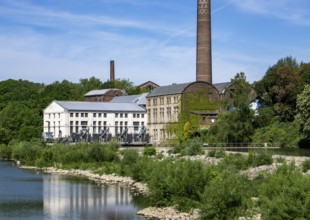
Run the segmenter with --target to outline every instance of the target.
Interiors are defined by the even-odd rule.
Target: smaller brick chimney
[[[110,81],[114,82],[115,80],[115,69],[114,60],[111,60],[110,63]]]

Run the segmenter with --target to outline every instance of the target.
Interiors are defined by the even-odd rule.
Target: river
[[[54,220],[85,219],[120,220],[141,220],[145,218],[136,215],[137,210],[144,208],[141,204],[141,198],[133,196],[129,189],[124,187],[116,186],[98,185],[85,179],[51,174],[46,174],[38,173],[34,170],[25,170],[14,166],[12,162],[6,162],[0,161],[0,219],[11,219],[34,220],[49,219]]]

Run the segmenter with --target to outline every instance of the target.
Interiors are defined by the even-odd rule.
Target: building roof
[[[163,86],[159,87],[153,89],[147,97],[161,96],[165,95],[180,94],[182,93],[187,86],[193,83],[194,82],[191,82],[189,83],[175,84],[167,86]]]
[[[150,93],[145,93],[136,95],[122,96],[118,96],[113,98],[110,102],[113,103],[135,103],[139,105],[146,105],[146,96]]]
[[[151,81],[148,81],[142,84],[138,85],[138,87],[142,87],[146,85],[151,84],[157,87],[159,87],[159,85]]]
[[[218,93],[223,93],[225,89],[229,87],[232,83],[230,82],[226,82],[222,83],[217,83],[212,85],[220,92]]]
[[[103,95],[107,93],[108,91],[113,90],[118,90],[124,92],[123,90],[117,89],[113,88],[115,89],[106,89],[96,90],[92,90],[86,93],[84,96],[94,96]]]
[[[120,103],[100,102],[93,102],[73,101],[53,101],[56,103],[60,106],[70,111],[94,111],[115,112],[145,112],[145,109],[134,103]]]

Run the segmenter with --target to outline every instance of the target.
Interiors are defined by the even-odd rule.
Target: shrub
[[[157,153],[155,148],[153,147],[146,147],[145,149],[144,147],[143,155],[150,156],[155,156],[156,154]]]
[[[132,149],[127,149],[123,151],[123,156],[122,163],[125,165],[131,165],[137,162],[139,157],[139,153],[136,150]]]
[[[255,166],[267,165],[271,165],[273,162],[272,155],[269,153],[265,151],[261,151],[261,152],[255,154],[250,154],[249,156],[249,162],[252,166],[256,167]],[[253,155],[253,158],[251,158],[250,159],[251,155]]]
[[[310,160],[309,159],[302,162],[302,168],[303,172],[308,172],[306,171],[310,170]]]
[[[241,215],[245,214],[245,210],[249,209],[249,198],[250,198],[248,190],[249,183],[247,179],[228,170],[222,172],[218,177],[213,179],[208,186],[207,185],[203,194],[201,218],[204,219],[236,219]]]
[[[12,150],[11,146],[3,144],[0,144],[0,158],[5,159],[10,159],[12,154]]]
[[[263,219],[273,219],[277,220],[288,219],[309,219],[310,213],[309,206],[310,208],[310,177],[302,175],[302,173],[293,165],[287,165],[285,164],[278,168],[277,172],[273,175],[264,183],[263,183],[259,189],[259,207],[262,214]]]
[[[211,172],[211,168],[207,166],[204,166],[201,162],[197,161],[183,160],[172,160],[168,159],[156,163],[153,168],[153,171],[149,174],[149,178],[148,185],[151,191],[150,196],[155,205],[160,206],[164,206],[179,205],[180,210],[187,210],[197,207],[198,203],[201,199],[205,187],[210,180],[212,175]]]

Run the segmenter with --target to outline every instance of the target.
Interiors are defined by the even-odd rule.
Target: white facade
[[[136,104],[132,103],[84,102],[74,102],[54,101],[43,111],[43,132],[46,133],[51,132],[54,138],[68,137],[75,133],[79,133],[82,131],[88,131],[90,135],[99,134],[104,130],[108,129],[112,136],[119,134],[127,128],[129,134],[135,134],[140,132],[141,128],[147,126],[147,117],[146,110]]]

